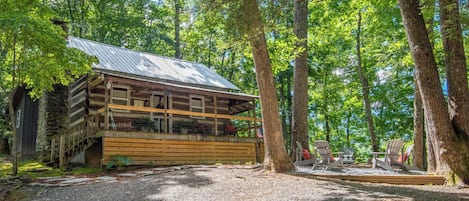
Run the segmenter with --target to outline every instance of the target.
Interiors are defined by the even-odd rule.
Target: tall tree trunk
[[[12,129],[13,138],[12,141],[12,148],[11,152],[12,158],[12,166],[13,164],[12,171],[12,175],[16,177],[18,170],[18,153],[17,141],[18,141],[16,125],[16,113],[13,105],[14,97],[17,91],[17,87],[15,87],[9,92],[8,99],[8,105],[10,118]]]
[[[345,129],[346,137],[346,144],[347,148],[351,148],[350,137],[350,109],[348,113],[347,112],[346,123],[346,131]]]
[[[445,56],[445,62],[448,91],[448,107],[450,119],[457,139],[461,141],[460,143],[465,143],[465,147],[468,154],[468,158],[466,158],[466,167],[469,167],[469,93],[466,61],[461,26],[459,19],[459,9],[457,0],[440,0],[440,17],[441,31]],[[463,182],[469,184],[469,169],[465,169],[465,173],[466,177],[461,178]],[[464,168],[464,166],[460,166],[459,168]],[[457,169],[453,171],[457,173]]]
[[[428,130],[428,125],[427,125],[423,128],[425,128],[427,135],[426,138],[427,156],[427,172],[432,173],[436,172],[437,166],[436,162],[437,158],[437,154],[435,152],[433,148],[433,143],[434,139],[432,139],[432,136],[428,135],[429,131]]]
[[[361,13],[359,10],[358,16],[357,31],[356,40],[357,62],[357,71],[358,71],[362,87],[363,93],[364,104],[366,117],[367,117],[367,123],[371,139],[372,148],[374,152],[378,152],[379,151],[378,142],[377,144],[375,129],[372,115],[371,106],[369,99],[369,85],[368,80],[365,75],[364,71],[362,67],[361,58],[361,41],[360,37],[361,33]]]
[[[69,10],[70,23],[72,27],[72,31],[74,31],[75,21],[74,14],[73,16],[74,12],[74,9],[72,9],[72,5],[70,1],[71,0],[67,0],[68,12]]]
[[[464,183],[469,184],[469,150],[466,139],[461,136],[456,134],[449,117],[449,113],[444,98],[443,93],[439,79],[436,62],[433,54],[431,45],[422,15],[420,11],[418,0],[399,0],[400,8],[408,40],[415,66],[417,82],[421,92],[425,113],[425,118],[427,123],[428,135],[431,139],[434,152],[436,155],[436,171],[440,173],[449,173],[448,166]],[[462,84],[467,86],[467,82]]]
[[[283,74],[280,74],[279,76],[280,88],[280,98],[279,96],[280,102],[281,114],[282,132],[286,141],[288,141],[286,129],[287,127],[287,105],[285,89],[285,83],[284,79]],[[293,161],[295,159],[291,157],[295,155],[292,155],[293,152],[290,152],[290,157]],[[290,139],[290,143],[292,139],[292,137],[291,136]]]
[[[418,157],[422,157],[422,163],[423,165],[421,169],[427,169],[427,172],[434,172],[436,169],[436,158],[435,153],[433,149],[432,142],[429,136],[426,136],[426,127],[423,106],[421,98],[420,90],[417,84],[416,74],[414,72],[415,88],[415,95],[418,94],[419,98],[414,99],[414,110],[418,110],[418,113],[414,113],[414,126],[417,130],[414,129],[414,142],[415,146],[414,153],[414,165],[417,167],[421,166]],[[433,0],[426,1],[424,6],[430,11],[426,17],[425,15],[427,33],[431,42],[432,51],[434,48],[433,36],[434,31],[433,30],[435,22],[434,18],[435,6],[435,1]],[[426,146],[421,148],[420,150],[418,141],[422,141],[426,143]],[[424,151],[426,147],[427,152]],[[426,158],[426,165],[425,162],[425,156]],[[415,116],[416,115],[422,115],[420,116]]]
[[[419,87],[418,89],[417,81],[415,80],[414,103],[414,142],[413,165],[420,169],[423,169],[424,165],[425,152],[424,143],[424,117],[421,97]]]
[[[330,132],[331,128],[330,130],[329,120],[328,116],[327,111],[324,111],[324,118],[326,130],[326,141],[330,142]]]
[[[180,22],[179,18],[180,12],[180,4],[179,0],[174,0],[175,14],[174,22],[175,30],[175,58],[177,59],[181,59],[180,41]]]
[[[293,106],[292,104],[293,111],[292,118],[293,116],[291,136],[292,134],[291,148],[292,156],[296,155],[297,148],[296,141],[298,141],[305,148],[309,147],[307,126],[308,122],[307,113],[308,115],[308,77],[307,54],[307,27],[308,5],[308,0],[295,0],[295,34],[299,41],[296,46],[297,48],[303,50],[295,57],[294,80],[294,89]]]
[[[448,105],[450,118],[452,122],[455,133],[467,141],[469,147],[469,142],[467,139],[469,136],[469,90],[468,86],[466,60],[464,52],[464,48],[461,27],[459,20],[459,15],[458,0],[440,0],[440,23],[442,26],[441,31],[445,56],[446,75],[448,86]]]
[[[271,62],[267,48],[261,16],[256,0],[247,0],[242,2],[241,3],[241,11],[244,15],[244,22],[247,26],[246,30],[252,50],[256,74],[257,83],[259,90],[261,105],[264,134],[265,157],[264,162],[264,168],[272,170],[274,172],[285,172],[294,168],[292,163],[287,154],[284,144],[284,140],[281,131],[281,126],[279,114],[279,110],[275,86],[273,80],[273,75]]]

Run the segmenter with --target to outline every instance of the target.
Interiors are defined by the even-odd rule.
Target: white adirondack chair
[[[321,161],[317,163],[313,166],[313,170],[314,169],[320,166],[324,166],[326,170],[329,168],[337,167],[338,165],[343,166],[343,162],[342,158],[343,152],[332,152],[329,145],[329,142],[324,140],[318,140],[314,142],[314,144],[316,151],[320,156],[321,157]]]
[[[296,140],[297,146],[297,151],[296,160],[294,164],[294,165],[299,166],[305,166],[314,165],[316,162],[316,155],[317,154],[309,152],[310,159],[304,159],[303,155],[303,151],[304,149],[301,144],[297,141]]]
[[[402,162],[398,162],[398,159],[403,146],[403,141],[401,140],[391,140],[387,142],[387,143],[385,152],[372,152],[373,156],[372,163],[372,168],[376,168],[376,166],[378,166],[387,170],[393,171],[392,165],[402,165]],[[380,155],[384,155],[384,158],[379,158]]]

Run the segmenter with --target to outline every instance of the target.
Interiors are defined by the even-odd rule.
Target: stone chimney
[[[62,20],[56,19],[51,19],[51,21],[52,21],[54,25],[60,26],[65,33],[67,35],[65,36],[67,40],[69,31],[68,25],[68,22]]]

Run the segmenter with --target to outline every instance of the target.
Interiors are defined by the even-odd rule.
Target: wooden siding
[[[262,160],[263,155],[257,156],[263,152],[263,143],[257,143],[260,150],[256,150],[256,143],[250,142],[237,142],[203,141],[177,140],[153,139],[114,137],[103,137],[103,165],[110,161],[113,155],[121,155],[126,156],[133,160],[135,165],[146,165],[150,164],[161,165],[201,164],[230,163],[237,163],[256,162],[256,160]]]
[[[185,111],[190,112],[190,95],[204,96],[205,113],[214,113],[216,104],[217,108],[218,119],[216,122],[214,116],[196,117],[188,113],[168,113],[165,121],[163,110],[151,112],[147,111],[116,108],[124,105],[109,104],[116,106],[112,109],[112,117],[118,130],[132,130],[137,129],[134,121],[144,118],[162,122],[161,125],[155,132],[159,132],[166,131],[175,133],[212,134],[224,135],[224,126],[231,118],[226,117],[232,114],[229,104],[230,102],[249,103],[248,101],[228,99],[224,97],[215,98],[215,95],[208,95],[196,90],[189,91],[185,90],[181,91],[170,90],[165,90],[165,86],[149,85],[140,81],[130,82],[126,79],[110,76],[106,78],[111,82],[111,86],[123,86],[128,87],[130,98],[127,106],[137,106],[137,103],[141,103],[143,107],[152,108],[152,94],[158,94],[165,95],[169,100],[166,109]],[[105,107],[105,88],[104,84],[100,84],[89,90],[89,94],[87,94],[89,106],[86,112],[75,110],[73,121],[84,113],[91,114],[95,114],[98,109]],[[161,118],[152,119],[157,116]],[[251,121],[249,118],[244,121]],[[223,118],[222,115],[228,115]],[[214,100],[217,101],[215,105]]]
[[[88,107],[86,99],[87,99],[87,76],[83,76],[73,83],[68,87],[69,109],[69,121],[70,125],[68,126],[72,127],[84,121],[85,118],[88,113],[87,109]]]

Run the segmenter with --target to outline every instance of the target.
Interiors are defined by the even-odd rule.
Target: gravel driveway
[[[109,183],[97,183],[64,187],[45,187],[29,186],[22,189],[30,196],[25,200],[47,201],[51,200],[63,201],[67,200],[80,201],[92,200],[103,201],[158,200],[233,200],[237,201],[242,200],[469,200],[469,189],[459,189],[454,187],[434,186],[413,186],[378,184],[364,183],[335,180],[323,180],[307,178],[290,174],[275,174],[257,169],[236,168],[224,166],[220,167],[205,167],[201,166],[181,169],[154,175],[122,179]]]

